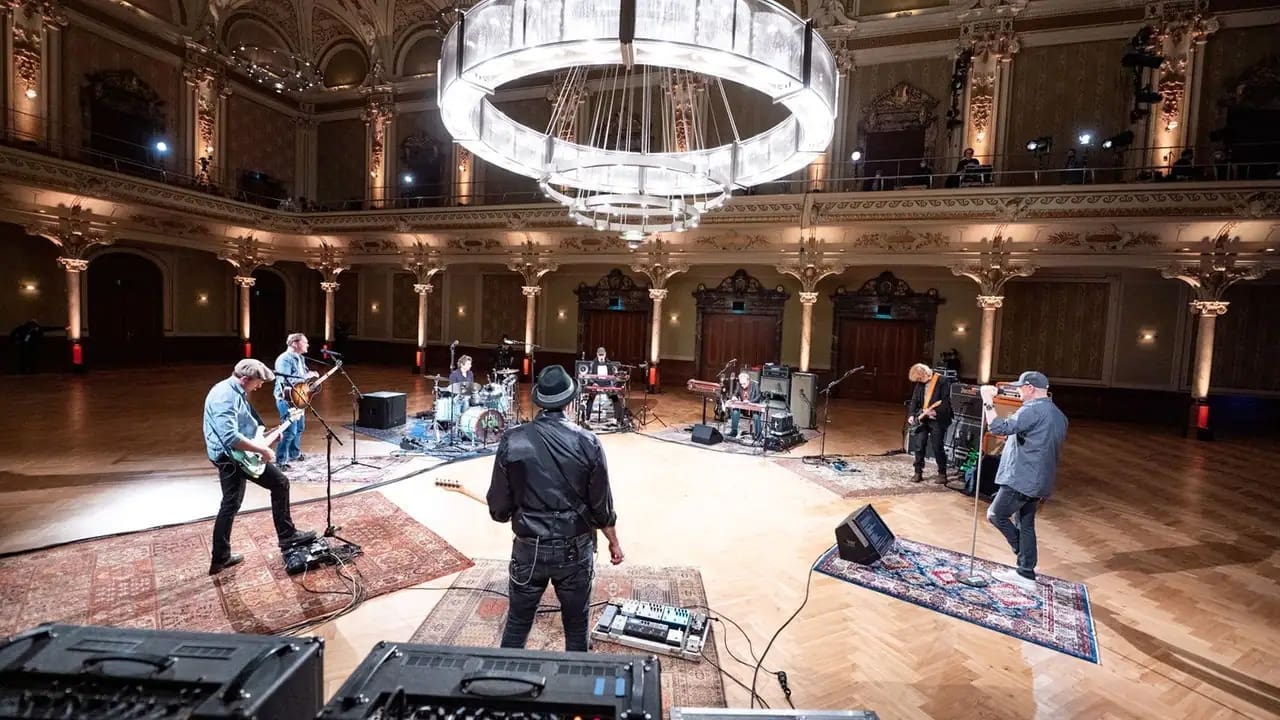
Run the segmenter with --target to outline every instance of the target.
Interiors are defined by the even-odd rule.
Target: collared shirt
[[[286,399],[287,390],[295,385],[306,381],[296,378],[305,378],[309,372],[305,360],[301,354],[295,352],[291,349],[287,349],[276,358],[274,365],[274,371],[276,375],[274,394],[276,398]]]
[[[548,539],[574,537],[598,528],[614,526],[616,522],[607,467],[602,447],[595,435],[566,420],[563,411],[543,411],[531,422],[508,431],[501,440],[495,458],[487,501],[493,521],[512,523],[513,532],[519,537]]]
[[[260,424],[258,416],[249,404],[246,393],[233,376],[219,382],[212,387],[205,400],[203,420],[203,430],[208,458],[216,462],[220,455],[228,454],[237,441],[253,439]]]
[[[474,371],[468,370],[464,375],[460,370],[455,368],[451,373],[449,377],[449,384],[466,383],[470,384],[475,382]]]
[[[1066,435],[1068,424],[1067,418],[1049,398],[1035,398],[1026,402],[1008,418],[998,418],[990,423],[989,430],[995,435],[1012,436],[1005,444],[995,482],[999,485],[1005,485],[1026,495],[1039,498],[1048,497],[1053,491],[1060,451]]]

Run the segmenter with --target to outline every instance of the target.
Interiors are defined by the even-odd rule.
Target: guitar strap
[[[923,399],[922,408],[927,409],[933,400],[933,396],[939,377],[938,373],[934,373],[926,385]]]

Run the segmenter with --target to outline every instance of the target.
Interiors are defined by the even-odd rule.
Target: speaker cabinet
[[[816,375],[812,373],[802,373],[798,372],[791,375],[790,392],[790,408],[796,427],[810,429],[816,428]]]
[[[724,441],[723,435],[713,426],[702,424],[697,424],[693,426],[691,438],[694,443],[706,445],[713,445],[718,444]]]
[[[835,532],[838,554],[844,560],[864,565],[869,565],[879,560],[892,549],[896,538],[872,506],[868,503],[846,517],[842,523],[836,527]]]
[[[360,398],[359,407],[358,426],[377,429],[386,429],[405,424],[407,397],[405,393],[398,393],[383,391],[365,394]]]

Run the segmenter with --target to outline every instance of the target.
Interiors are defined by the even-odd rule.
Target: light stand
[[[527,356],[530,364],[530,381],[531,393],[533,385],[536,385],[537,376],[536,363],[536,350],[542,347],[532,343],[527,344],[529,351]],[[522,404],[520,400],[518,392],[515,401],[520,407],[517,414],[518,419],[523,416],[519,413],[522,411]],[[510,344],[524,344],[514,342]]]
[[[339,360],[337,364],[338,371],[346,378],[350,386],[352,419],[351,426],[351,460],[336,471],[341,471],[356,466],[360,466],[375,469],[382,469],[379,466],[357,460],[356,451],[356,426],[358,418],[358,404],[363,395],[345,370],[343,363]]]
[[[336,533],[342,528],[333,525],[332,506],[332,482],[334,470],[332,463],[332,445],[336,440],[341,446],[342,442],[333,429],[312,405],[309,401],[306,406],[325,429],[326,437],[326,527],[322,537],[335,539],[343,543],[343,550],[347,553],[341,557],[348,557],[362,553],[361,547]],[[331,547],[331,551],[336,549]]]
[[[648,405],[649,386],[646,382],[640,411],[637,417],[640,427],[645,427],[652,422],[656,421],[665,428],[669,425]],[[642,363],[639,367],[647,372],[648,368],[648,363]],[[704,424],[705,422],[705,401],[704,403]]]
[[[826,388],[819,392],[820,396],[825,394],[824,413],[823,424],[820,443],[820,453],[816,456],[804,456],[803,461],[816,460],[816,464],[829,464],[835,456],[829,457],[825,454],[825,440],[829,424],[830,402],[833,389],[850,376],[864,369],[866,366],[859,366],[848,371],[844,375],[830,383]]]
[[[989,584],[987,579],[982,577],[974,572],[974,559],[976,551],[976,532],[978,520],[978,504],[979,494],[982,478],[982,464],[985,453],[985,440],[987,428],[987,421],[985,407],[981,418],[979,438],[979,449],[973,486],[974,506],[972,529],[971,550],[969,554],[969,566],[967,575],[959,578],[960,582],[972,587],[985,587]]]

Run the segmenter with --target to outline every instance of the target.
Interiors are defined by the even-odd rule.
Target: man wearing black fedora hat
[[[532,393],[533,402],[543,409],[533,421],[506,432],[497,449],[487,500],[492,518],[498,522],[511,522],[514,535],[510,565],[508,618],[501,641],[501,647],[523,648],[531,630],[537,607],[549,582],[553,585],[561,607],[566,651],[588,651],[589,607],[594,570],[595,530],[601,530],[607,538],[612,564],[620,564],[625,559],[615,531],[616,518],[604,453],[597,436],[565,419],[563,409],[579,391],[573,378],[560,365],[550,365],[540,372]]]

